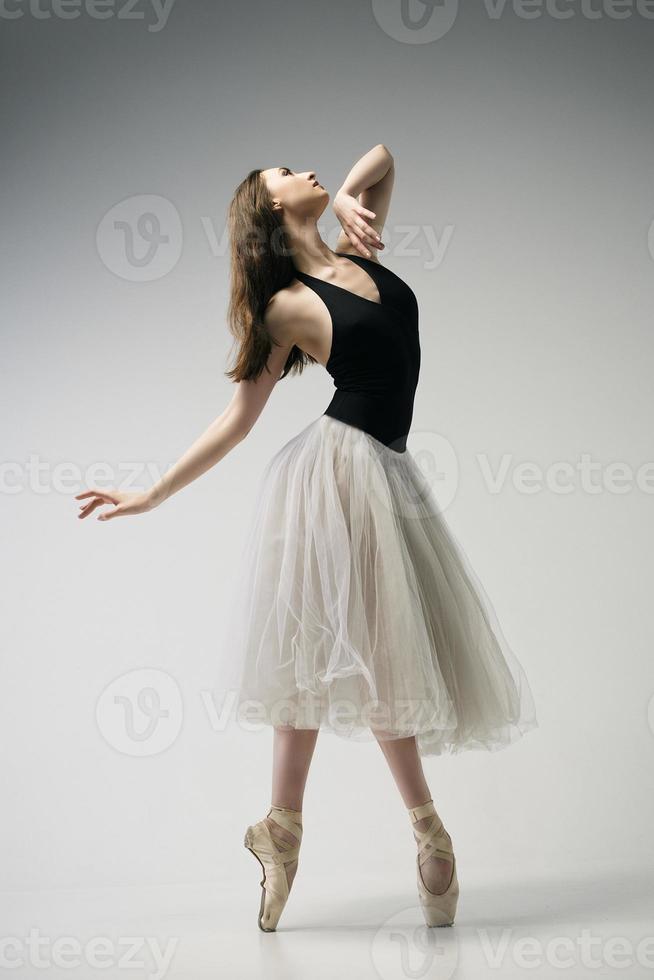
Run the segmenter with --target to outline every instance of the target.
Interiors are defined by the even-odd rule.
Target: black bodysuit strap
[[[352,259],[367,273],[377,289],[380,301],[372,300],[336,283],[296,270],[296,277],[312,288],[324,299],[325,291],[332,300],[340,293],[340,305],[347,302],[350,297],[355,303],[358,301],[380,307],[385,306],[384,286],[379,272],[373,272],[372,267],[383,271],[383,267],[377,263],[362,256],[347,253],[338,252],[334,253]],[[359,264],[358,260],[362,260]]]

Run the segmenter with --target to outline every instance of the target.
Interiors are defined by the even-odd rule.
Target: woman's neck
[[[300,225],[285,226],[287,239],[291,252],[290,256],[297,270],[312,276],[315,272],[320,272],[331,266],[335,266],[334,253],[322,239],[314,221],[307,221]]]

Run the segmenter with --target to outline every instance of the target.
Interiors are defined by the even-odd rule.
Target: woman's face
[[[290,215],[299,218],[320,216],[329,199],[329,194],[316,178],[315,171],[295,172],[287,167],[277,167],[261,171],[262,175],[275,206]]]

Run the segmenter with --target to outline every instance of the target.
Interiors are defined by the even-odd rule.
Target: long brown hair
[[[236,359],[233,367],[224,374],[234,381],[256,379],[265,368],[273,343],[278,343],[270,334],[263,322],[266,307],[273,294],[290,283],[294,277],[295,270],[283,225],[276,213],[260,169],[251,171],[235,190],[228,212],[228,226],[231,256],[230,267],[231,274],[230,295],[227,315],[228,325],[237,345]],[[300,373],[308,362],[317,363],[315,359],[294,345],[286,361],[281,378],[292,372]]]

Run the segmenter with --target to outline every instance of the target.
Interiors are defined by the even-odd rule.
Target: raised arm
[[[357,161],[334,197],[333,208],[342,226],[335,250],[355,253],[377,260],[376,250],[384,247],[380,236],[389,211],[395,175],[394,157],[384,144],[378,144]]]
[[[281,327],[279,307],[283,304],[276,303],[274,298],[265,322],[271,326],[281,346],[273,345],[265,371],[255,380],[236,382],[233,396],[224,410],[195,441],[173,466],[148,490],[141,492],[131,492],[114,489],[105,491],[95,488],[77,494],[75,499],[88,501],[80,507],[79,518],[85,518],[103,504],[112,504],[112,509],[98,515],[98,520],[107,520],[116,516],[142,513],[151,510],[210,469],[245,438],[256,422],[282,373],[286,362],[295,341],[290,338],[288,326]]]

